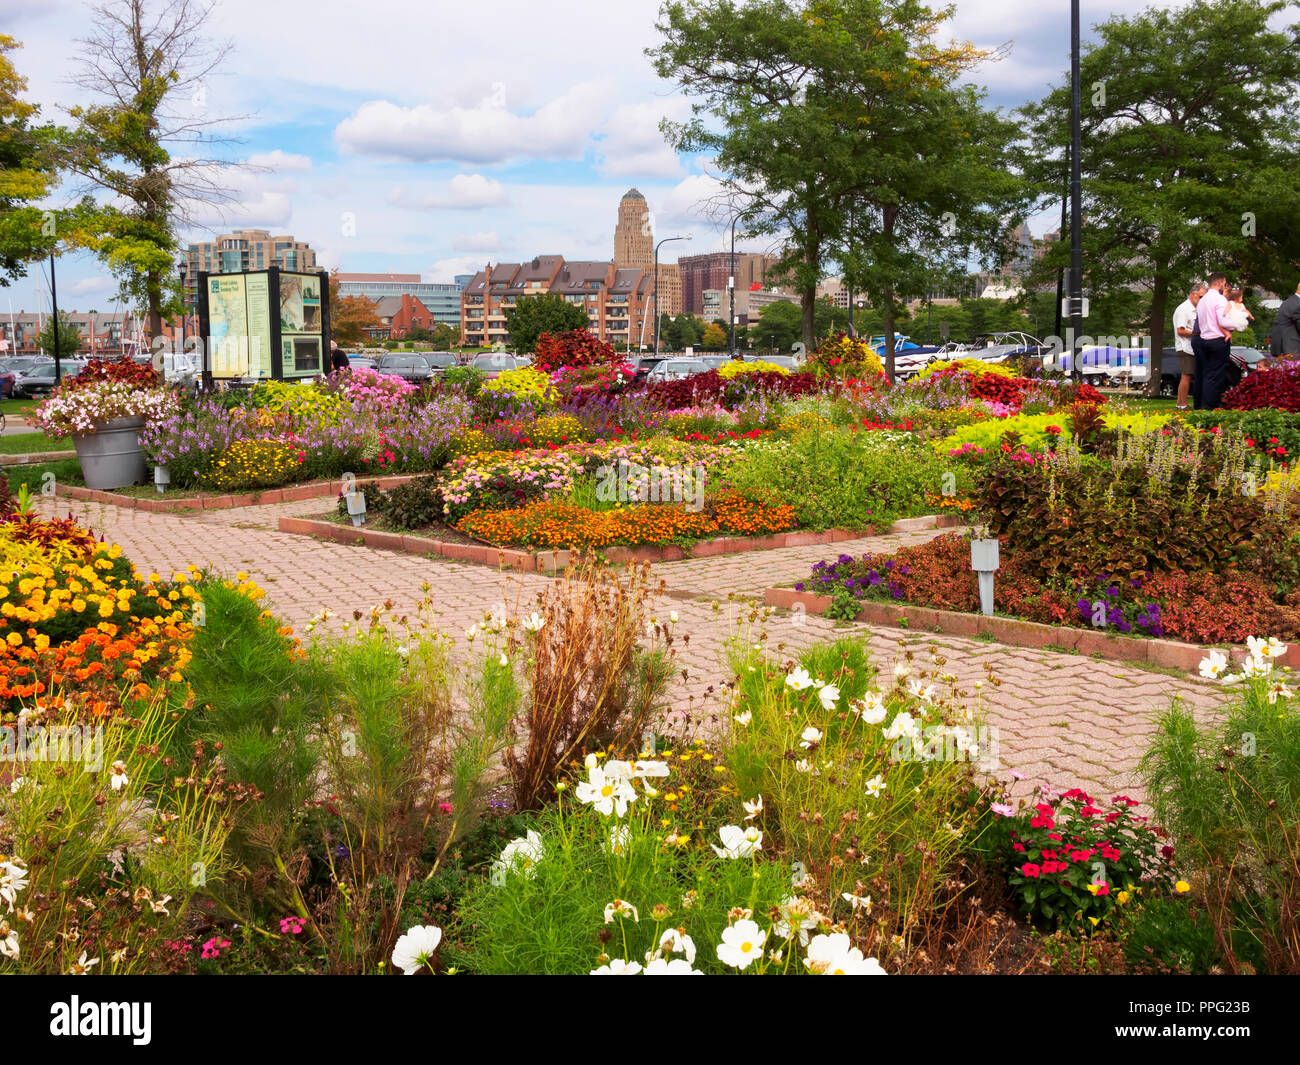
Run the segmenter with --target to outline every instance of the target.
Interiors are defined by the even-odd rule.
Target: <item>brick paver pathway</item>
[[[951,676],[949,684],[983,702],[989,724],[998,727],[1001,773],[1015,770],[1025,776],[1012,791],[1024,795],[1034,783],[1093,786],[1106,795],[1140,791],[1133,773],[1154,719],[1176,695],[1202,715],[1211,715],[1222,697],[1216,688],[1198,679],[1142,670],[1127,664],[956,637],[782,613],[766,618],[766,646],[784,658],[809,645],[848,632],[866,635],[879,668],[889,672],[896,657],[911,650],[915,669]],[[474,565],[325,542],[276,531],[278,516],[319,512],[320,506],[301,502],[188,514],[154,514],[94,503],[58,500],[46,512],[73,513],[81,523],[119,544],[141,570],[169,573],[192,563],[230,574],[243,570],[267,590],[268,605],[295,627],[327,607],[343,619],[390,598],[399,611],[409,610],[423,598],[422,584],[428,582],[441,627],[456,635],[505,602],[526,602],[551,579],[537,574],[505,575]],[[661,615],[677,611],[678,659],[686,674],[672,691],[675,715],[704,725],[725,715],[719,687],[729,674],[723,660],[725,642],[753,611],[743,600],[761,600],[764,588],[805,579],[813,562],[835,555],[890,550],[929,539],[935,532],[918,532],[825,545],[658,564],[653,571],[668,584]],[[998,683],[987,680],[990,666]]]

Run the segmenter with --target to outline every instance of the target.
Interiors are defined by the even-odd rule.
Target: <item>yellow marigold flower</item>
[[[22,642],[22,635],[16,632],[10,632],[6,638],[7,642],[12,646],[19,646]]]
[[[1186,880],[1180,880],[1176,882],[1175,887],[1176,892],[1180,893],[1186,893],[1191,890],[1191,886]]]

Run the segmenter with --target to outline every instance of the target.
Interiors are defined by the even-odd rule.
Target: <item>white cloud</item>
[[[500,239],[495,231],[466,234],[461,234],[453,238],[452,246],[455,250],[465,252],[491,252],[500,247]]]
[[[677,153],[667,144],[659,128],[659,121],[664,118],[680,121],[689,111],[689,102],[685,98],[679,97],[670,100],[652,100],[618,107],[603,126],[599,138],[597,167],[604,177],[628,176],[642,181],[648,177],[675,178],[682,174],[683,168]]]
[[[270,152],[254,154],[248,157],[247,162],[251,165],[257,167],[265,167],[277,172],[291,172],[306,173],[312,169],[312,162],[309,157],[301,154],[287,153],[280,149],[276,149]]]
[[[414,210],[441,209],[471,210],[505,205],[508,200],[505,188],[499,180],[486,178],[479,174],[456,174],[450,180],[442,190],[426,193],[412,192],[401,186],[394,188],[387,197],[387,202],[392,205]]]
[[[118,285],[112,278],[97,275],[95,276],[82,278],[67,285],[67,291],[74,296],[91,295],[117,290]]]
[[[497,261],[489,257],[464,255],[438,260],[421,273],[423,280],[428,283],[453,283],[455,275],[474,274],[483,269],[487,261]]]
[[[384,100],[367,102],[336,126],[335,141],[344,153],[421,162],[440,160],[486,164],[499,164],[522,159],[582,159],[592,132],[609,108],[611,87],[608,83],[588,82],[576,85],[528,115],[515,113],[490,96],[471,108],[461,106],[441,107],[429,103],[406,107]]]

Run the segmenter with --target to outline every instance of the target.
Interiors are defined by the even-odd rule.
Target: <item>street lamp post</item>
[[[729,282],[730,296],[729,338],[729,356],[734,356],[736,350],[735,339],[735,325],[736,321],[735,304],[736,261],[735,244],[735,230],[737,221],[748,212],[741,211],[732,219],[731,229],[730,272]]]
[[[1072,333],[1072,369],[1078,373],[1077,355],[1082,328],[1081,177],[1081,83],[1080,60],[1080,0],[1071,0],[1071,150],[1070,167],[1071,259],[1069,293],[1070,325]]]
[[[654,312],[655,318],[654,353],[658,357],[660,333],[660,312],[658,278],[658,265],[659,249],[663,243],[679,240],[691,240],[693,236],[689,235],[664,238],[655,245],[654,252]]]

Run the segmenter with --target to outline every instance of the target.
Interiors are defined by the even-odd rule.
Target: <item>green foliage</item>
[[[1252,651],[1256,676],[1240,682],[1222,720],[1199,726],[1190,710],[1175,702],[1159,721],[1157,733],[1140,766],[1157,817],[1179,842],[1178,863],[1201,892],[1221,943],[1235,944],[1242,935],[1259,945],[1246,951],[1263,953],[1265,972],[1300,973],[1300,843],[1300,717],[1293,694],[1279,693],[1276,686],[1287,681],[1269,657]],[[1231,971],[1241,971],[1236,947],[1227,951]]]
[[[483,385],[485,378],[485,374],[474,366],[457,366],[447,370],[442,376],[442,381],[447,387],[462,388],[470,398],[476,396]]]
[[[559,334],[573,329],[587,329],[589,322],[584,307],[569,303],[560,293],[542,293],[534,296],[521,296],[516,299],[515,306],[506,312],[506,326],[510,336],[511,345],[518,351],[527,353],[532,351],[539,336],[543,333]]]
[[[1162,350],[1170,313],[1191,280],[1221,269],[1280,293],[1292,290],[1294,264],[1300,256],[1300,233],[1291,222],[1300,210],[1300,169],[1293,130],[1300,71],[1294,24],[1283,23],[1288,0],[1269,0],[1235,9],[1198,0],[1175,8],[1152,7],[1134,17],[1116,16],[1097,26],[1098,43],[1083,50],[1080,78],[1085,89],[1082,140],[1085,286],[1095,293],[1150,292],[1141,305],[1130,310],[1148,320],[1153,349]],[[1024,110],[1033,146],[1028,170],[1045,202],[1056,201],[1065,182],[1060,146],[1068,143],[1070,92],[1067,82]],[[1040,280],[1053,279],[1069,254],[1068,242],[1058,242],[1040,264]],[[1089,332],[1099,328],[1090,314]]]
[[[81,339],[79,330],[70,320],[67,312],[61,311],[58,317],[57,332],[57,347],[60,358],[68,358],[76,355],[80,347]],[[44,354],[54,357],[56,345],[56,320],[51,316],[37,338],[37,346]]]
[[[937,492],[949,464],[906,434],[883,432],[859,433],[837,430],[828,432],[806,431],[786,441],[757,441],[747,447],[726,474],[728,482],[740,492],[771,504],[788,504],[795,507],[801,529],[884,527],[899,517],[927,513],[926,492]],[[963,482],[969,474],[959,469],[953,471]]]

